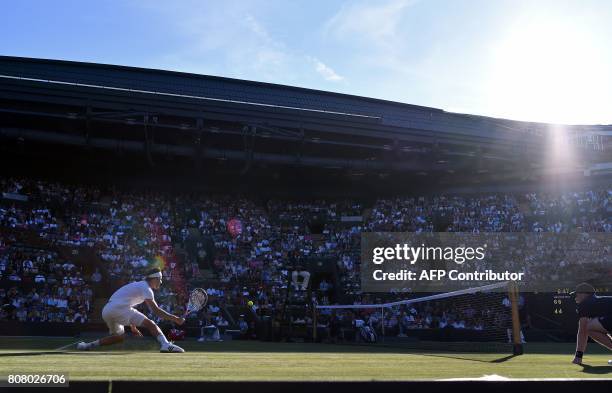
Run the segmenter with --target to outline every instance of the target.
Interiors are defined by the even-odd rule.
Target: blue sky
[[[281,1],[273,0],[175,1],[139,0],[111,1],[24,0],[0,4],[0,54],[106,63],[174,70],[285,84],[379,98],[440,108],[451,111],[526,120],[578,124],[612,124],[612,2],[603,0],[562,1],[478,0]]]

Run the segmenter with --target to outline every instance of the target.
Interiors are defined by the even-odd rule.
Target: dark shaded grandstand
[[[172,178],[186,174],[195,175],[209,186],[235,178],[237,183],[285,189],[287,184],[312,191],[314,185],[343,194],[348,191],[357,193],[375,186],[378,194],[426,187],[536,181],[553,173],[568,177],[609,173],[611,126],[565,126],[561,132],[576,150],[572,162],[551,163],[544,153],[553,148],[556,126],[445,112],[439,109],[293,87],[174,72],[86,63],[7,57],[0,57],[0,136],[5,153],[26,152],[30,161],[61,158],[73,162],[104,150],[124,169],[127,156],[145,158],[136,164],[155,169],[157,175],[165,173]],[[110,169],[105,162],[100,169]]]

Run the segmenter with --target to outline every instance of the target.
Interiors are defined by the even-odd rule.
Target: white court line
[[[495,374],[490,375],[483,375],[482,377],[462,378],[458,378],[438,379],[435,381],[496,381],[500,382],[509,381],[515,382],[516,381],[532,382],[545,381],[611,381],[612,378],[510,378]]]

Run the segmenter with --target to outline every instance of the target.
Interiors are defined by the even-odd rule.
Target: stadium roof
[[[517,121],[448,112],[439,109],[370,98],[289,86],[188,73],[112,65],[67,61],[0,56],[0,77],[37,81],[55,84],[69,84],[137,93],[190,98],[206,101],[230,102],[256,106],[273,107],[350,116],[378,121],[382,124],[407,128],[456,133],[476,134],[510,130],[517,131],[535,131],[547,128],[549,124]],[[611,130],[612,126],[587,126],[591,128],[601,128]]]
[[[257,152],[248,142],[238,148],[233,156],[227,146],[222,146],[226,156],[242,159],[245,151],[250,151],[250,156],[268,154],[268,160],[288,163],[295,159],[269,156],[284,151],[289,141],[297,146],[292,155],[299,155],[302,163],[310,157],[313,165],[336,166],[338,159],[352,161],[346,165],[380,169],[376,162],[384,159],[381,155],[397,152],[386,166],[420,171],[431,168],[410,157],[410,163],[400,162],[411,155],[430,156],[438,163],[437,169],[457,168],[458,164],[448,157],[479,157],[506,163],[513,160],[523,161],[530,152],[537,154],[550,145],[549,132],[558,126],[548,124],[523,122],[447,112],[437,109],[382,100],[280,85],[193,74],[121,66],[67,61],[0,56],[0,114],[15,116],[67,119],[79,124],[94,122],[128,126],[152,125],[159,129],[175,129],[181,132],[204,133],[214,140],[213,133],[236,137],[263,138],[276,141],[280,144]],[[566,132],[578,135],[600,135],[609,138],[612,126],[562,126]],[[29,137],[40,137],[40,124],[27,130],[23,121],[0,123],[6,136],[30,131]],[[209,143],[208,152],[210,158],[216,154]],[[173,148],[179,149],[181,143],[172,140]],[[378,154],[369,154],[366,150],[377,150]],[[303,145],[316,145],[308,151]]]

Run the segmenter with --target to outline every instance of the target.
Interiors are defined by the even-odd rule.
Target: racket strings
[[[187,312],[194,312],[199,310],[206,305],[208,298],[206,291],[200,288],[195,288],[190,294],[190,295],[187,307]]]

